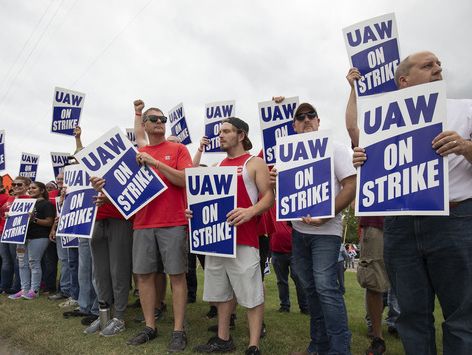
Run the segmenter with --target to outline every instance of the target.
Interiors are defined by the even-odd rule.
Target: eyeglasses
[[[305,117],[307,117],[311,120],[317,117],[317,113],[314,111],[309,111],[311,112],[303,113],[299,114],[295,116],[295,118],[297,121],[301,121],[305,120]]]
[[[167,117],[165,116],[149,115],[151,116],[144,116],[144,121],[150,120],[149,121],[153,122],[151,123],[155,123],[159,120],[162,123],[166,123],[167,121]]]
[[[25,184],[21,183],[12,183],[12,185],[11,183],[12,187],[21,187]]]

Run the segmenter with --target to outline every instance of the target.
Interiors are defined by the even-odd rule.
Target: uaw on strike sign
[[[74,129],[79,123],[80,118],[83,107],[85,96],[86,94],[62,88],[55,87],[54,91],[53,106],[53,115],[51,128],[51,132],[67,135],[73,135]]]
[[[360,133],[360,146],[366,149],[367,160],[358,170],[357,181],[356,216],[376,215],[449,215],[448,166],[448,159],[439,155],[432,147],[432,140],[445,129],[446,107],[445,82],[439,81],[383,94],[358,99],[358,113]]]

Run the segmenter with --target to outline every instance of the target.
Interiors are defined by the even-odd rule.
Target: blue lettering
[[[379,24],[374,24],[375,29],[376,29],[378,34],[381,40],[382,39],[387,38],[391,38],[392,34],[392,20],[390,20],[386,22],[382,22]]]
[[[377,41],[378,39],[391,38],[392,34],[392,20],[388,20],[390,21],[377,23],[373,25],[375,29],[376,34],[371,27],[365,26],[363,30],[363,34],[361,37],[361,30],[357,28],[354,32],[355,36],[354,37],[352,32],[347,32],[347,38],[348,42],[351,47],[356,47],[362,43],[364,44],[370,41]]]
[[[375,120],[373,124],[371,126],[371,111],[369,111],[365,112],[364,117],[364,131],[368,134],[372,134],[378,131],[380,128],[382,120],[381,113],[382,115],[382,107],[377,107],[375,110],[375,114],[374,118]]]
[[[283,162],[296,161],[302,159],[306,160],[309,159],[315,159],[319,157],[323,157],[326,153],[328,139],[329,138],[325,137],[322,139],[311,140],[306,142],[297,142],[294,151],[293,145],[296,143],[289,143],[285,145],[280,145],[280,160]]]
[[[233,177],[232,175],[215,175],[214,177],[216,188],[217,194],[228,194],[229,192],[229,188],[230,188]]]
[[[112,151],[118,155],[120,152],[121,151],[125,151],[125,145],[122,139],[121,138],[120,134],[116,134],[116,136],[111,138],[109,142],[108,141],[104,143],[105,145],[106,146],[112,150]]]
[[[426,104],[426,100],[424,95],[418,97],[416,106],[412,98],[407,98],[405,101],[410,117],[412,124],[418,124],[421,114],[423,117],[425,122],[431,122],[433,117],[438,97],[438,93],[434,93],[429,96],[428,104]]]
[[[207,194],[211,195],[218,194],[228,194],[231,184],[233,176],[231,175],[207,175],[199,176],[201,175],[189,176],[189,190],[192,195],[203,195]]]
[[[389,104],[385,118],[385,120],[384,124],[382,128],[383,131],[390,129],[391,125],[395,124],[397,127],[401,127],[405,126],[405,122],[402,115],[400,108],[397,102],[393,102]]]
[[[59,92],[61,91],[56,91],[55,98],[57,102],[65,103],[67,104],[71,104],[71,98],[69,93]],[[83,98],[83,97],[76,95],[72,95],[72,105],[77,106],[79,106]]]

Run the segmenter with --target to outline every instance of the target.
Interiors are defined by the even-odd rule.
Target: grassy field
[[[49,301],[45,295],[34,301],[20,300],[16,301],[10,300],[5,296],[0,296],[0,341],[6,341],[11,349],[19,349],[30,354],[165,354],[172,329],[172,314],[170,306],[162,321],[158,323],[159,336],[153,342],[137,347],[125,346],[125,341],[139,330],[142,325],[134,322],[133,318],[139,310],[130,308],[126,314],[127,330],[116,337],[106,338],[95,335],[85,335],[79,318],[64,319],[62,315],[63,310],[57,306],[58,302]],[[279,307],[275,274],[271,273],[266,279],[266,300],[265,319],[268,335],[261,343],[261,349],[264,354],[278,355],[288,354],[292,351],[305,349],[309,338],[309,317],[299,313],[293,286],[291,284],[292,313],[281,313],[277,311]],[[346,272],[346,300],[349,316],[349,326],[352,334],[352,355],[363,354],[369,344],[364,321],[364,291],[358,286],[354,272]],[[201,301],[187,307],[187,331],[189,343],[185,354],[191,354],[194,346],[207,341],[212,334],[207,331],[207,327],[216,323],[216,320],[206,320],[205,315],[208,310],[208,305]],[[235,354],[244,353],[248,339],[248,334],[245,313],[242,308],[238,308],[236,327],[232,334],[237,347]],[[399,355],[404,353],[400,341],[388,334],[384,325],[384,330],[388,355]],[[438,322],[443,321],[438,309],[435,316]],[[202,271],[199,270],[199,285],[202,285]],[[438,352],[442,353],[442,346],[438,342]],[[171,305],[170,293],[166,302]],[[440,339],[439,327],[437,327],[437,338]],[[203,289],[199,288],[199,301]],[[130,302],[135,300],[131,297]]]

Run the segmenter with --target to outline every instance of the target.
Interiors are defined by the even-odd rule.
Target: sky
[[[117,126],[124,130],[133,125],[134,116],[133,101],[139,98],[148,106],[160,107],[165,113],[179,103],[183,102],[193,144],[187,146],[193,156],[203,132],[204,105],[209,102],[236,100],[236,115],[249,123],[249,134],[254,146],[252,153],[257,154],[262,146],[257,104],[274,96],[299,96],[300,102],[308,101],[317,108],[321,121],[321,129],[330,129],[336,139],[349,144],[344,124],[344,113],[349,93],[349,87],[345,77],[350,67],[341,29],[361,21],[394,11],[397,22],[401,57],[422,50],[434,51],[443,63],[443,72],[449,98],[472,98],[471,62],[472,4],[471,0],[449,1],[428,0],[390,1],[383,0],[317,1],[215,1],[116,0],[112,1],[66,0],[2,1],[0,5],[0,130],[6,130],[6,170],[0,174],[18,175],[21,152],[40,154],[37,181],[47,182],[53,178],[50,152],[74,152],[74,138],[50,133],[54,87],[62,87],[86,93],[81,120],[83,144],[87,145],[111,128]],[[221,154],[205,154],[201,162],[211,163],[222,158]]]

